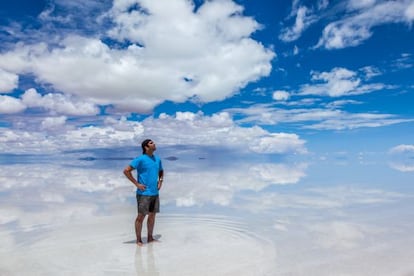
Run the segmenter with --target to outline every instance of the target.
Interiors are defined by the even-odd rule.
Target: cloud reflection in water
[[[254,160],[250,158],[221,159],[207,154],[171,154],[167,151],[165,156],[178,156],[173,160],[164,160],[166,182],[162,192],[162,207],[155,231],[161,235],[161,243],[147,245],[139,251],[133,243],[125,243],[134,239],[133,222],[135,214],[134,189],[121,173],[128,160],[121,158],[104,158],[97,156],[90,160],[63,158],[64,162],[31,162],[1,165],[0,178],[0,233],[2,244],[0,251],[0,274],[11,275],[33,274],[54,275],[61,273],[84,275],[120,274],[157,275],[186,275],[252,275],[300,275],[330,275],[332,271],[357,275],[367,275],[374,271],[376,275],[400,275],[414,272],[414,266],[406,258],[414,255],[413,220],[412,188],[400,193],[398,187],[361,183],[347,182],[347,167],[342,164],[336,174],[343,184],[339,185],[332,179],[309,183],[306,179],[321,179],[315,164],[277,160]],[[329,164],[329,168],[335,169],[334,164]],[[389,257],[393,263],[385,261]]]

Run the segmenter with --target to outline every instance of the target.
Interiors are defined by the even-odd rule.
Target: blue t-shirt
[[[136,193],[142,195],[146,195],[151,196],[158,195],[158,182],[159,172],[163,170],[162,165],[160,158],[154,155],[150,156],[143,154],[131,161],[129,165],[133,168],[137,170],[137,179],[139,183],[145,185],[146,189],[143,191],[137,189]]]

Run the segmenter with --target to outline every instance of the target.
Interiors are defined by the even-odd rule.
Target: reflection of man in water
[[[143,242],[141,236],[142,226],[145,216],[148,215],[147,224],[147,233],[148,237],[147,241],[150,242],[154,241],[153,235],[153,231],[155,223],[155,217],[159,210],[159,191],[162,185],[163,179],[163,167],[160,158],[154,154],[156,147],[155,143],[150,139],[146,139],[141,143],[143,154],[132,160],[124,170],[125,176],[137,187],[136,194],[138,209],[138,214],[135,223],[135,229],[137,241],[137,245],[142,246]],[[132,174],[132,170],[137,170],[137,179]]]
[[[135,263],[136,275],[139,276],[159,276],[160,274],[158,270],[157,271],[156,260],[153,250],[153,246],[149,245],[148,247],[138,247],[136,248],[135,257]]]

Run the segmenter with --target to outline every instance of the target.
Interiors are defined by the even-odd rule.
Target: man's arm
[[[158,177],[158,190],[160,190],[162,186],[163,182],[163,177],[164,173],[162,169],[160,172],[159,170]]]
[[[141,184],[136,180],[132,174],[132,171],[135,169],[129,165],[124,169],[123,173],[139,190],[143,190],[142,191],[146,189],[146,186],[142,184]]]

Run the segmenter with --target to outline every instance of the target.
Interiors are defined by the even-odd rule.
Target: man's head
[[[141,143],[143,154],[144,154],[148,152],[152,153],[153,152],[156,150],[156,147],[154,142],[150,139],[146,139]]]

